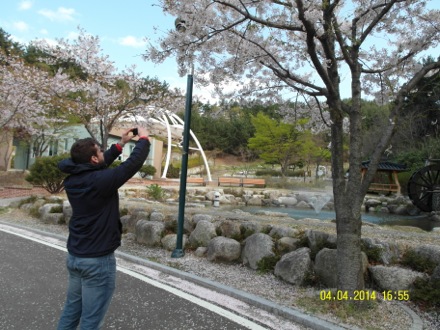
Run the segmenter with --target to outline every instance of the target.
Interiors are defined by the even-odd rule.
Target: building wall
[[[43,156],[59,155],[65,153],[69,153],[72,145],[79,139],[90,137],[90,135],[83,125],[79,125],[67,127],[65,131],[60,133],[58,138],[44,151]],[[13,144],[15,148],[14,169],[28,169],[35,161],[36,157],[32,142],[23,141],[15,138]],[[156,173],[154,177],[160,177],[163,142],[150,137],[150,141],[152,145],[150,153],[145,163],[146,164],[153,165],[156,169]],[[124,162],[129,156],[135,145],[135,141],[130,141],[125,145],[121,154],[117,159]],[[120,141],[121,130],[116,130],[111,132],[108,142],[109,146]]]
[[[152,178],[157,179],[161,178],[162,173],[161,172],[162,165],[163,147],[163,141],[157,140],[153,138],[154,143],[152,143],[152,147],[153,147],[150,152],[150,154],[152,157],[152,165],[156,168],[156,172],[154,176]]]
[[[48,145],[48,146],[41,156],[47,156],[58,155],[70,152],[70,149],[74,142],[82,138],[90,137],[90,135],[83,125],[78,125],[72,126],[66,127],[66,129],[58,134],[58,138]],[[34,149],[34,140],[29,141],[25,141],[21,139],[14,138],[13,144],[15,148],[14,165],[13,169],[20,169],[22,170],[29,169],[31,165],[35,162],[36,156]]]

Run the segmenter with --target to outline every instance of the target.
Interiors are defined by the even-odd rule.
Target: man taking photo
[[[71,158],[61,161],[58,165],[59,169],[69,175],[64,182],[65,190],[73,211],[69,224],[69,235],[67,243],[68,254],[66,263],[69,276],[69,281],[65,306],[58,325],[58,330],[76,329],[80,321],[82,330],[92,330],[101,329],[115,288],[116,270],[116,263],[114,252],[121,244],[122,226],[120,221],[118,189],[139,171],[148,156],[150,147],[146,128],[138,127],[139,139],[129,158],[115,168],[107,168],[122,152],[123,147],[134,135],[136,129],[132,128],[127,130],[122,134],[120,142],[111,146],[105,153],[97,141],[91,138],[81,139],[74,143],[70,152]]]

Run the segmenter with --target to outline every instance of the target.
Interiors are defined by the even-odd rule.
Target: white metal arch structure
[[[170,111],[161,109],[161,110],[150,111],[151,116],[147,118],[143,117],[142,120],[146,122],[149,132],[151,136],[159,136],[167,139],[167,147],[166,160],[163,173],[162,174],[162,178],[166,179],[167,172],[171,161],[171,150],[172,146],[176,146],[180,148],[183,140],[183,133],[184,121],[175,114]],[[191,150],[196,150],[200,152],[202,156],[207,173],[207,177],[208,181],[212,181],[210,170],[206,156],[200,143],[192,130],[190,130],[190,134],[197,146],[196,148],[190,147]]]

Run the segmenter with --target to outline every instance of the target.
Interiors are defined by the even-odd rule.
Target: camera
[[[138,128],[134,128],[132,131],[133,135],[134,136],[138,135]]]

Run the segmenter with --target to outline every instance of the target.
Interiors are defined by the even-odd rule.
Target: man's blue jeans
[[[116,262],[114,253],[105,256],[94,258],[79,258],[68,254],[67,259],[67,267],[69,274],[69,282],[66,302],[58,326],[58,330],[76,329],[81,320],[80,330],[92,330],[101,329],[104,322],[104,318],[109,306],[115,288],[116,268]]]

